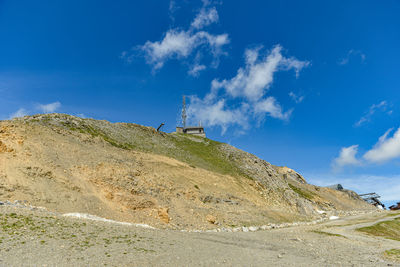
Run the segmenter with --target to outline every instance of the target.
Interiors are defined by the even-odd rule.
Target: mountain
[[[128,123],[111,123],[106,121],[80,118],[63,114],[48,114],[29,116],[0,122],[0,200],[20,200],[35,206],[43,206],[50,210],[65,213],[75,212],[86,213],[115,220],[147,224],[161,228],[184,229],[207,229],[219,226],[238,226],[317,219],[322,210],[336,213],[358,210],[370,210],[375,208],[362,200],[356,193],[346,190],[340,191],[308,184],[302,175],[289,168],[275,166],[251,154],[229,145],[204,138],[181,134],[157,132],[154,128]]]

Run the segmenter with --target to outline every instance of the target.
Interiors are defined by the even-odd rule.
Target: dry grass
[[[373,235],[395,240],[400,241],[400,218],[393,219],[395,220],[381,222],[371,226],[357,229],[359,231]]]
[[[288,184],[290,188],[300,196],[306,199],[311,200],[314,198],[315,194],[309,191],[307,191],[298,187],[294,186],[294,185],[290,183]]]
[[[226,144],[203,138],[180,134],[170,134],[157,132],[154,128],[128,123],[112,123],[105,121],[78,118],[64,114],[47,114],[31,116],[0,122],[0,140],[14,151],[0,153],[0,192],[6,200],[25,200],[36,206],[42,206],[62,213],[73,212],[83,212],[115,220],[145,223],[161,228],[168,227],[178,229],[188,228],[192,229],[215,228],[205,218],[210,214],[216,217],[221,225],[256,225],[268,222],[283,222],[309,219],[311,208],[316,203],[323,203],[327,209],[363,209],[366,202],[356,201],[341,192],[321,189],[317,191],[313,186],[293,182],[288,189],[288,180],[276,171],[274,166],[255,156]],[[168,208],[171,220],[168,225],[158,217],[158,210]]]
[[[384,257],[389,259],[392,260],[400,262],[400,249],[390,249],[392,250],[388,250],[384,252]]]
[[[34,115],[27,120],[32,124],[38,124],[55,129],[64,129],[73,132],[78,132],[82,134],[87,134],[94,138],[100,138],[115,147],[127,150],[133,150],[153,153],[170,157],[182,161],[191,165],[222,174],[227,174],[235,176],[242,176],[246,177],[245,173],[232,162],[220,151],[219,147],[222,143],[205,138],[180,134],[169,134],[156,132],[155,128],[138,125],[131,123],[112,123],[90,119],[83,119],[64,114],[48,114],[44,115]]]
[[[387,217],[391,217],[395,216],[400,215],[400,211],[390,211],[390,213],[385,216]]]

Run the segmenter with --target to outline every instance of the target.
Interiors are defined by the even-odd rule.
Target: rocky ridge
[[[343,192],[307,184],[303,176],[289,168],[275,166],[253,155],[228,145],[211,140],[179,134],[158,133],[154,128],[125,123],[112,123],[90,119],[84,119],[62,114],[49,114],[32,116],[0,122],[0,200],[24,200],[35,206],[43,206],[62,213],[81,212],[115,220],[147,224],[162,228],[198,230],[246,227],[250,225],[265,225],[285,222],[317,220],[321,217],[320,210],[335,213],[357,210],[366,211],[375,209],[363,201],[353,192],[347,191]]]

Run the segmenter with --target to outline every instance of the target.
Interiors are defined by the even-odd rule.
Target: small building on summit
[[[186,126],[186,121],[187,117],[186,112],[186,100],[185,96],[183,96],[182,111],[181,118],[182,116],[182,122],[183,126],[177,126],[176,129],[176,133],[180,133],[193,135],[198,136],[205,138],[206,137],[204,129],[205,128],[201,126],[201,122],[199,122],[199,126]]]
[[[206,137],[204,129],[204,127],[200,126],[190,126],[186,127],[176,127],[176,131],[177,133],[181,133],[193,135],[203,137],[205,138]]]

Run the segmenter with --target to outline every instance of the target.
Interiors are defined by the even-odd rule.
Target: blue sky
[[[178,122],[182,94],[187,95],[189,119],[192,124],[203,123],[210,138],[228,143],[255,154],[276,165],[285,165],[303,174],[309,182],[324,185],[341,182],[345,187],[361,192],[378,191],[387,204],[400,200],[400,124],[399,93],[400,2],[393,0],[383,1],[264,1],[260,0],[236,1],[190,1],[182,0],[160,1],[20,1],[0,0],[0,119],[36,113],[59,112],[99,119],[130,122],[157,127],[162,122],[166,122],[165,131],[173,131]]]

